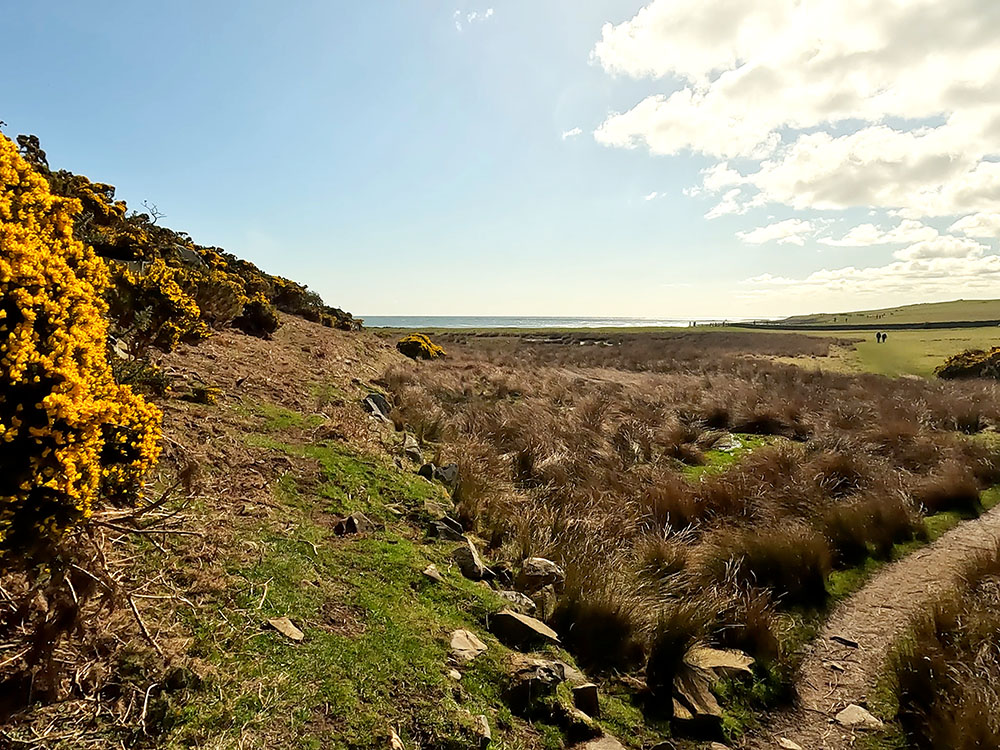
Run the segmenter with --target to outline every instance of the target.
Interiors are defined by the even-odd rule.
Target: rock
[[[558,644],[559,640],[557,633],[541,621],[529,616],[520,614],[509,609],[505,609],[491,617],[491,630],[498,638],[508,644],[516,647],[521,647],[540,642]]]
[[[433,522],[431,526],[431,530],[435,536],[445,540],[454,541],[468,541],[460,523],[452,518],[445,516]]]
[[[597,685],[593,683],[584,683],[586,684],[576,686],[572,690],[575,707],[589,716],[594,717],[599,717],[600,713],[599,702],[599,693]]]
[[[524,560],[516,580],[518,587],[529,594],[537,591],[548,585],[552,585],[558,593],[565,580],[565,574],[562,568],[552,561],[543,558],[533,557]]]
[[[694,720],[694,715],[676,698],[672,698],[672,715],[675,720],[681,722],[690,722]]]
[[[175,254],[180,261],[186,265],[192,266],[201,269],[207,269],[208,265],[199,253],[190,248],[180,244],[174,244],[173,249]]]
[[[425,478],[429,480],[433,480],[435,472],[437,468],[434,463],[424,463],[418,470],[418,475]]]
[[[529,595],[536,607],[535,615],[542,619],[550,618],[554,612],[558,601],[558,597],[553,585],[547,585]]]
[[[453,486],[457,481],[459,473],[459,468],[457,463],[450,463],[441,467],[437,467],[433,472],[433,478],[448,486]]]
[[[884,723],[874,716],[864,708],[856,704],[850,704],[836,715],[835,720],[838,724],[849,728],[872,729],[880,729]]]
[[[573,746],[572,750],[625,750],[624,746],[616,739],[610,735],[605,735]]]
[[[403,444],[403,452],[405,457],[414,462],[419,464],[423,464],[423,456],[418,442],[415,437],[407,433],[404,435]]]
[[[690,667],[712,671],[719,677],[731,677],[741,675],[752,675],[751,666],[755,660],[741,651],[709,648],[700,646],[690,648],[684,658],[684,662]]]
[[[461,680],[462,675],[458,670],[454,669],[450,669],[448,673],[449,678],[453,680],[457,681]]]
[[[803,748],[797,743],[789,739],[782,737],[778,738],[778,746],[784,750],[803,750]]]
[[[487,645],[480,640],[475,634],[467,630],[461,629],[452,632],[450,646],[452,655],[458,663],[467,663],[488,650]]]
[[[444,580],[443,576],[434,564],[430,564],[421,572],[427,577],[438,582],[443,582]]]
[[[405,747],[402,742],[398,735],[394,729],[390,728],[390,739],[389,737],[390,750],[405,750]]]
[[[558,704],[553,713],[557,723],[562,727],[569,741],[574,742],[592,739],[603,735],[603,731],[599,724],[584,712],[576,708],[571,708]]]
[[[368,533],[374,529],[374,524],[363,514],[358,512],[336,522],[334,526],[334,532],[339,536]]]
[[[482,579],[486,570],[478,553],[473,543],[467,539],[453,552],[453,558],[458,565],[463,575],[470,580],[478,581]]]
[[[488,719],[485,715],[478,715],[474,717],[475,732],[479,741],[479,747],[482,749],[488,747],[492,740],[492,735],[489,724]]]
[[[728,746],[718,742],[711,742],[708,747],[708,750],[732,750]]]
[[[650,750],[677,750],[676,746],[673,742],[667,741],[663,741],[654,745]]]
[[[722,709],[710,688],[715,679],[714,674],[705,670],[692,668],[687,665],[679,670],[673,681],[674,695],[688,710],[695,720],[707,720],[711,722],[721,722],[722,716]]]
[[[561,665],[563,669],[566,681],[574,686],[585,684],[589,681],[583,673],[566,663],[561,661],[556,662]]]
[[[854,640],[841,635],[830,635],[830,640],[841,644],[850,648],[856,649],[859,648],[859,643]]]
[[[498,590],[496,593],[511,604],[511,608],[522,614],[529,615],[533,615],[536,608],[534,601],[520,592],[507,590]]]
[[[304,638],[304,633],[292,623],[288,617],[281,617],[267,620],[268,625],[286,637],[296,642],[301,642]]]
[[[726,435],[715,442],[712,446],[712,450],[724,452],[731,452],[739,449],[743,447],[742,441],[738,438],[732,435]]]
[[[557,662],[515,655],[512,662],[511,684],[507,696],[509,704],[517,712],[523,715],[535,714],[540,710],[545,699],[554,696],[557,686],[564,681],[564,674],[561,664]]]
[[[440,500],[433,500],[429,499],[424,501],[424,509],[433,520],[441,520],[449,516],[454,510],[454,505]]]
[[[386,422],[390,422],[388,415],[392,408],[387,399],[382,394],[376,393],[370,393],[362,399],[362,405],[364,409],[375,417]]]

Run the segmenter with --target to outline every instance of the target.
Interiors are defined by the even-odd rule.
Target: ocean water
[[[358,316],[363,318],[365,327],[378,327],[416,329],[450,328],[454,329],[473,328],[569,328],[575,329],[598,328],[665,327],[686,327],[694,321],[687,319],[632,318],[622,317],[565,317],[471,316]],[[698,324],[718,323],[723,321],[697,320]]]

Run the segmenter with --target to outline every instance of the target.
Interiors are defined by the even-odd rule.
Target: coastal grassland
[[[851,312],[814,314],[789,317],[780,323],[803,325],[830,325],[911,324],[993,320],[1000,320],[1000,299],[986,300],[959,300],[937,303],[926,303]]]
[[[995,383],[942,381],[808,370],[773,358],[825,357],[845,339],[789,333],[685,330],[639,334],[596,332],[479,335],[454,332],[448,337],[449,361],[391,367],[382,381],[394,397],[396,426],[419,434],[429,450],[460,465],[460,482],[454,494],[463,522],[489,542],[489,555],[514,565],[528,555],[552,558],[567,568],[566,592],[548,616],[579,661],[593,673],[643,672],[651,690],[649,659],[659,665],[652,679],[666,685],[683,651],[695,641],[745,650],[757,659],[755,681],[726,693],[731,704],[752,712],[787,698],[799,648],[814,631],[833,602],[853,591],[883,562],[896,558],[982,510],[982,492],[1000,480],[1000,455],[990,435],[1000,416]],[[735,734],[752,718],[735,716],[727,726]]]

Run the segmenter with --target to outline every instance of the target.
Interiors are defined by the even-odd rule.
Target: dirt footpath
[[[866,586],[839,606],[805,655],[797,687],[799,699],[795,707],[772,717],[763,730],[744,745],[755,750],[780,747],[779,738],[786,738],[798,743],[805,750],[839,750],[854,745],[853,732],[831,722],[833,717],[848,704],[864,704],[868,691],[872,689],[881,671],[888,652],[911,618],[940,593],[953,586],[963,562],[980,550],[992,548],[1000,536],[1000,509],[1000,505],[976,520],[964,522],[928,546],[885,568]],[[835,635],[858,644],[856,648],[833,639]]]

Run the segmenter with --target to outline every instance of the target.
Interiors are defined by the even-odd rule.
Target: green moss
[[[690,478],[695,478],[705,474],[722,472],[733,466],[744,456],[754,450],[775,442],[775,437],[738,433],[732,433],[732,437],[740,441],[740,446],[731,451],[709,450],[704,452],[705,463],[698,466],[687,466],[683,469],[683,473]]]

